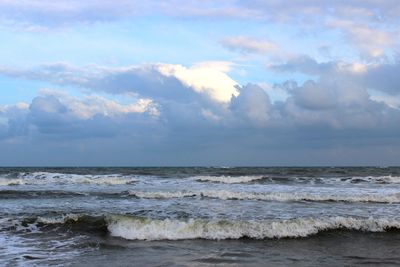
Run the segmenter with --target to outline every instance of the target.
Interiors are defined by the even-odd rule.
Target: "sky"
[[[356,165],[391,166],[400,164],[400,7],[399,0],[334,0],[330,1],[308,0],[242,0],[185,0],[148,1],[124,0],[0,0],[0,166],[319,166]]]

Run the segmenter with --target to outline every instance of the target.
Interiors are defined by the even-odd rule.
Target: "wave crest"
[[[250,238],[255,239],[278,238],[289,238],[304,237],[316,234],[322,231],[341,229],[374,232],[381,232],[390,229],[400,229],[400,224],[399,220],[381,218],[377,219],[372,218],[364,219],[348,217],[306,218],[300,218],[291,220],[271,221],[238,221],[216,220],[191,219],[186,221],[166,219],[162,220],[156,220],[123,216],[112,216],[107,219],[108,223],[108,229],[111,235],[132,240],[169,240],[192,239],[211,239],[215,240],[228,239]]]

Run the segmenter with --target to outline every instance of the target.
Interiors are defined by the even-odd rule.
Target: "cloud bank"
[[[272,86],[272,90],[285,90],[289,97],[284,101],[272,101],[267,91],[259,84],[239,85],[229,77],[230,65],[226,63],[206,62],[187,67],[179,65],[157,63],[115,68],[96,66],[79,67],[63,64],[46,65],[26,70],[1,69],[2,74],[20,78],[46,80],[63,87],[77,86],[84,95],[79,98],[58,90],[43,89],[30,103],[21,103],[0,107],[0,136],[4,144],[16,143],[23,144],[32,139],[47,143],[52,142],[80,142],[119,143],[123,139],[127,147],[135,150],[146,158],[156,150],[165,161],[166,151],[175,151],[177,160],[187,153],[194,155],[188,163],[196,165],[196,157],[215,150],[226,149],[244,153],[235,155],[238,161],[246,162],[245,156],[262,157],[254,162],[261,164],[277,163],[279,158],[272,160],[269,151],[275,151],[279,142],[279,150],[303,150],[328,151],[342,147],[343,151],[363,145],[384,147],[390,145],[397,145],[397,138],[400,133],[400,109],[372,98],[366,85],[372,85],[379,68],[398,68],[397,63],[378,67],[374,66],[363,67],[336,63],[319,63],[303,57],[281,65],[271,66],[275,71],[305,72],[316,74],[318,79],[308,80],[301,84],[291,81]],[[388,79],[387,84],[373,89],[396,95],[397,79]],[[139,165],[145,163],[134,157],[130,163],[137,161]],[[125,103],[120,102],[117,97],[123,97]],[[391,72],[384,72],[392,78]],[[222,156],[218,161],[225,162]],[[263,153],[269,155],[263,159]]]

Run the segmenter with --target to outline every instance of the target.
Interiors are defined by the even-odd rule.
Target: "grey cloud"
[[[277,65],[271,65],[268,67],[272,70],[282,72],[300,72],[305,74],[314,75],[322,75],[320,74],[331,72],[336,70],[336,63],[334,62],[320,63],[315,60],[309,56],[304,55],[295,57],[289,59],[286,63]]]
[[[396,118],[399,118],[400,113],[398,109],[393,109],[384,104],[371,100],[365,88],[348,87],[347,83],[330,84],[324,81],[320,82],[307,81],[301,86],[295,89],[292,96],[287,99],[283,106],[284,117],[289,118],[291,122],[298,126],[303,127],[307,125],[312,127],[317,126],[323,126],[334,131],[339,129],[344,131],[354,129],[364,130],[369,131],[380,126],[382,131],[397,127],[395,125]]]
[[[129,70],[112,72],[98,79],[94,79],[86,83],[80,85],[83,87],[100,90],[110,93],[115,93],[134,92],[144,96],[159,99],[172,99],[175,101],[179,101],[183,102],[188,101],[193,101],[196,97],[196,93],[184,86],[180,81],[173,77],[166,77],[153,67],[150,66],[144,69],[134,68]]]
[[[311,80],[310,80],[302,84],[304,85],[292,91],[296,104],[301,107],[312,110],[329,109],[336,106],[337,98],[336,94],[328,88],[323,88]]]
[[[52,64],[46,64],[33,69],[25,70],[19,70],[4,67],[0,69],[1,74],[28,79],[49,81],[55,84],[66,86],[75,86],[86,89],[101,91],[113,94],[138,93],[144,96],[150,96],[154,98],[172,99],[175,101],[182,101],[186,102],[196,98],[196,93],[184,86],[180,81],[173,77],[169,77],[162,75],[155,65],[134,66],[125,68],[103,68],[95,65],[91,65],[80,68],[64,63],[56,63]]]
[[[298,104],[297,96],[293,96],[283,103],[271,104],[265,92],[255,85],[249,85],[241,89],[242,96],[233,99],[230,107],[231,113],[224,116],[224,122],[215,124],[204,119],[200,113],[201,106],[195,106],[182,104],[163,106],[161,120],[154,123],[147,117],[142,114],[134,114],[123,116],[118,119],[98,115],[87,119],[76,117],[67,108],[56,108],[44,110],[32,103],[25,120],[30,129],[25,138],[13,145],[0,141],[0,149],[7,151],[8,159],[1,153],[0,157],[2,164],[17,164],[10,159],[19,159],[20,164],[57,165],[189,165],[251,165],[314,164],[371,164],[397,162],[392,156],[398,156],[395,152],[384,154],[384,149],[400,147],[398,136],[400,130],[396,122],[400,120],[399,111],[369,100],[364,106],[348,106],[337,104],[337,107],[326,109],[308,109]],[[41,102],[51,106],[57,101],[45,97]],[[278,123],[273,113],[279,113],[282,117]],[[37,103],[38,99],[31,101]],[[23,156],[17,157],[15,153]]]
[[[230,109],[235,113],[235,117],[239,119],[242,118],[249,120],[255,125],[260,126],[267,126],[270,114],[271,104],[268,94],[262,89],[258,86],[253,84],[249,84],[239,89],[240,93],[237,97],[233,97],[231,101]]]
[[[383,104],[379,106],[377,102],[371,100],[364,81],[374,75],[369,75],[369,71],[359,73],[352,70],[353,66],[335,62],[319,63],[309,57],[303,57],[289,62],[283,65],[271,67],[276,70],[300,71],[306,73],[312,73],[318,76],[316,81],[309,80],[299,87],[296,83],[288,82],[278,86],[285,89],[290,96],[286,102],[272,104],[267,93],[259,86],[250,84],[239,88],[239,96],[233,96],[228,107],[206,99],[174,78],[164,76],[152,66],[109,69],[98,66],[88,70],[56,65],[34,71],[26,71],[18,73],[12,72],[8,74],[35,79],[42,79],[54,82],[58,84],[80,86],[92,92],[104,91],[119,95],[128,92],[137,93],[139,97],[147,97],[154,100],[160,107],[160,120],[172,126],[190,128],[197,124],[212,128],[210,123],[228,125],[240,125],[240,122],[259,127],[269,127],[280,125],[285,121],[290,125],[294,124],[299,125],[303,124],[324,123],[333,127],[344,128],[354,126],[361,127],[365,124],[367,128],[379,120],[386,121],[380,114],[390,114],[398,112]],[[54,99],[48,98],[45,104],[38,105],[41,109],[56,110],[59,118],[68,117],[64,109]],[[31,106],[31,111],[39,112],[34,109],[40,99],[35,99]]]
[[[297,125],[325,125],[331,128],[344,129],[366,129],[370,131],[375,127],[381,127],[389,132],[396,128],[396,122],[399,118],[399,109],[393,108],[382,102],[373,101],[368,91],[369,89],[399,95],[397,84],[398,80],[395,71],[398,67],[398,63],[384,63],[377,65],[360,65],[341,62],[332,62],[320,63],[308,57],[302,57],[298,59],[293,59],[284,64],[270,67],[276,71],[297,72],[316,76],[316,81],[310,80],[299,86],[294,82],[288,82],[278,86],[288,91],[290,96],[280,109],[285,113],[284,117],[291,118],[291,122]]]
[[[304,151],[321,155],[333,148],[354,149],[370,146],[376,146],[380,149],[394,143],[400,148],[398,137],[400,133],[400,111],[383,103],[372,100],[364,84],[345,76],[335,67],[323,67],[319,79],[307,81],[300,85],[290,81],[279,86],[287,90],[289,98],[284,101],[272,103],[266,91],[256,84],[249,84],[238,88],[239,94],[233,97],[227,105],[205,100],[198,94],[186,96],[181,95],[176,99],[171,95],[164,93],[172,85],[168,83],[158,83],[159,75],[138,75],[130,80],[129,71],[125,71],[129,77],[115,75],[115,70],[106,69],[92,76],[84,72],[70,72],[67,80],[61,79],[66,86],[79,84],[73,82],[83,77],[83,86],[92,93],[116,89],[113,93],[124,93],[117,88],[131,88],[131,83],[142,86],[137,91],[138,97],[145,96],[155,100],[160,114],[155,117],[144,109],[139,111],[117,108],[114,116],[108,116],[99,109],[83,109],[82,105],[99,105],[104,102],[94,102],[96,98],[86,101],[82,98],[71,100],[68,96],[49,92],[33,99],[28,108],[7,107],[2,109],[0,116],[7,118],[7,123],[0,123],[1,147],[10,147],[4,140],[11,140],[18,137],[21,143],[32,146],[30,139],[42,143],[52,151],[56,146],[67,153],[73,153],[60,144],[65,144],[83,155],[95,155],[98,150],[96,146],[107,148],[111,155],[131,155],[132,161],[119,157],[121,162],[134,162],[134,158],[139,164],[163,162],[167,164],[206,164],[208,159],[215,164],[219,162],[248,162],[245,158],[260,158],[259,163],[278,162],[271,154],[279,155],[281,162],[295,162],[284,160],[283,154]],[[65,71],[53,70],[40,78],[52,81],[53,74],[57,83]],[[113,81],[103,87],[98,87],[105,80]],[[313,62],[313,71],[317,73],[318,63]],[[149,89],[155,82],[160,88]],[[178,84],[181,89],[193,91]],[[87,152],[80,152],[83,145]],[[98,162],[102,162],[101,156],[97,156]],[[28,77],[37,79],[36,74]],[[231,156],[233,152],[241,155]],[[97,85],[90,89],[91,84]]]
[[[12,106],[6,106],[2,111],[0,108],[0,137],[4,139],[9,137],[22,136],[26,135],[28,132],[28,125],[26,122],[26,118],[27,110],[26,106],[22,106],[18,105]]]
[[[78,138],[80,139],[104,137],[113,137],[118,133],[117,123],[109,118],[99,115],[93,117],[89,119],[82,119],[77,117],[68,110],[66,106],[62,105],[57,97],[51,96],[47,96],[45,97],[36,97],[32,102],[30,106],[30,111],[27,117],[27,122],[32,128],[33,134],[40,134],[55,139],[71,139]]]
[[[67,112],[67,108],[63,105],[61,103],[56,97],[52,96],[46,96],[44,97],[37,97],[33,99],[31,104],[30,107],[30,111],[33,113],[43,114],[50,113],[55,113],[62,114]]]
[[[372,67],[367,70],[362,76],[363,81],[365,85],[373,89],[385,92],[392,95],[400,95],[400,60],[392,64],[380,64]]]
[[[7,112],[2,112],[0,116],[7,119],[5,123],[0,124],[3,139],[22,138],[56,139],[61,140],[103,138],[111,138],[134,130],[140,132],[140,128],[151,128],[157,120],[151,110],[147,111],[145,107],[123,106],[117,106],[117,104],[109,103],[109,109],[116,109],[109,115],[98,112],[97,105],[103,105],[105,100],[100,98],[97,102],[83,102],[77,103],[79,100],[72,99],[67,95],[47,92],[47,94],[35,97],[30,104],[28,108],[18,108],[18,106],[7,106]],[[82,109],[86,107],[86,111]]]
[[[269,68],[274,71],[281,72],[295,72],[313,75],[325,80],[338,81],[348,84],[352,82],[353,86],[380,91],[393,95],[400,95],[400,76],[398,75],[400,72],[400,61],[398,60],[391,62],[387,61],[376,64],[365,65],[356,63],[352,64],[337,61],[325,62],[321,63],[307,56],[300,56],[302,57],[293,58],[287,61],[286,63],[278,65],[270,65]]]

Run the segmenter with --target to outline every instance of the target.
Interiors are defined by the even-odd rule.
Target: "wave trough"
[[[259,175],[260,176],[199,176],[195,177],[196,182],[197,181],[204,182],[209,182],[224,183],[228,184],[241,183],[246,183],[253,182],[259,180],[265,179],[268,177]]]

